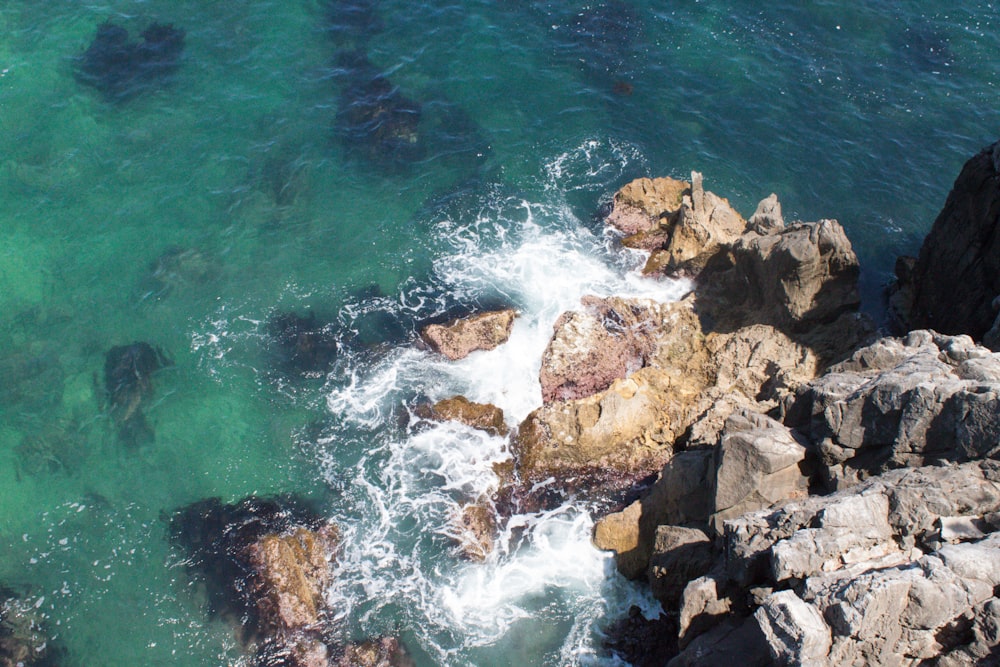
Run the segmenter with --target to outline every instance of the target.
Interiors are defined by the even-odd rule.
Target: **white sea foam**
[[[441,664],[477,664],[492,652],[515,645],[542,661],[564,664],[617,664],[616,659],[603,657],[596,645],[600,620],[620,616],[630,604],[639,603],[649,612],[655,605],[618,576],[609,555],[595,550],[590,541],[593,521],[586,507],[569,504],[544,514],[511,516],[485,563],[460,560],[451,537],[457,534],[454,520],[463,504],[491,494],[499,484],[493,465],[510,457],[505,440],[459,424],[412,422],[404,429],[396,425],[396,415],[416,399],[435,401],[457,394],[503,408],[508,425],[514,426],[542,402],[538,376],[541,358],[560,313],[578,307],[583,295],[624,295],[667,301],[679,298],[689,287],[681,282],[644,279],[638,272],[643,257],[613,247],[608,237],[595,234],[575,218],[557,190],[545,186],[548,200],[498,199],[468,219],[438,219],[433,236],[447,246],[435,264],[435,290],[409,284],[394,302],[401,312],[424,312],[445,302],[434,290],[459,300],[483,294],[499,295],[520,310],[508,342],[494,350],[477,352],[455,363],[414,347],[396,348],[375,361],[362,356],[348,362],[344,379],[331,383],[326,403],[334,421],[326,450],[328,475],[351,478],[344,510],[345,538],[331,603],[348,623],[362,626],[367,633],[384,628],[387,615],[414,635],[421,648]],[[599,165],[600,143],[588,142],[576,152],[554,159],[544,178],[554,181],[573,169],[586,168],[577,186],[620,177],[620,168]],[[550,628],[542,633],[531,619],[543,619]]]

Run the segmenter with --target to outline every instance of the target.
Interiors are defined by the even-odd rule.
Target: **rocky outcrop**
[[[580,302],[584,309],[563,313],[554,325],[554,334],[543,355],[540,376],[543,401],[568,400],[589,396],[606,389],[614,382],[647,365],[650,356],[656,347],[659,335],[669,317],[669,309],[655,301],[614,297],[604,299],[586,295]]]
[[[709,571],[701,555],[713,536],[721,534],[724,519],[766,507],[783,499],[806,496],[807,490],[806,460],[807,449],[788,428],[766,416],[743,410],[729,416],[720,436],[720,445],[714,449],[693,450],[677,454],[665,465],[657,481],[643,497],[621,512],[608,515],[595,525],[594,543],[600,548],[615,551],[618,568],[627,577],[647,577],[659,599],[669,606],[675,605],[686,582]],[[687,569],[663,566],[682,561]]]
[[[753,645],[762,635],[776,664],[875,665],[912,664],[944,654],[956,657],[997,655],[996,632],[990,621],[998,603],[995,590],[1000,580],[1000,524],[994,517],[1000,505],[1000,462],[987,461],[893,471],[837,494],[787,503],[779,509],[759,511],[727,522],[721,553],[710,576],[692,581],[684,592],[680,632],[687,631],[685,654],[693,648],[690,618],[702,621],[695,634],[707,634],[705,620],[745,626],[740,641]],[[953,531],[949,524],[976,525],[976,531]],[[736,651],[736,639],[720,638]],[[751,612],[742,616],[731,611],[741,607]]]
[[[999,142],[984,149],[964,165],[941,211],[924,241],[917,260],[904,259],[897,263],[897,284],[891,300],[901,330],[928,328],[946,334],[968,334],[978,341],[988,338],[994,350],[998,341],[996,300],[1000,293],[1000,153]]]
[[[416,407],[415,412],[418,417],[439,421],[456,421],[497,436],[506,436],[509,430],[505,422],[503,410],[491,404],[483,404],[471,402],[463,396],[455,396],[448,399],[444,399],[432,405],[421,404]]]
[[[904,466],[918,466],[940,461],[964,461],[996,456],[1000,451],[996,436],[1000,429],[1000,357],[965,336],[945,336],[929,331],[913,331],[904,338],[884,338],[857,351],[851,358],[832,367],[825,375],[801,387],[787,408],[786,420],[818,444],[824,477],[831,487],[841,487],[886,470]]]
[[[171,540],[188,553],[187,566],[192,573],[205,578],[212,612],[237,620],[245,640],[255,643],[255,664],[260,666],[323,667],[327,665],[328,647],[320,623],[327,610],[324,594],[331,581],[331,561],[340,539],[336,526],[325,521],[309,508],[289,498],[269,499],[249,497],[235,504],[224,504],[218,499],[207,499],[182,508],[170,520]]]
[[[454,320],[444,324],[432,324],[424,328],[421,333],[422,340],[434,351],[451,360],[460,360],[475,351],[494,349],[508,340],[517,312],[511,309],[487,312],[465,318]]]
[[[462,504],[452,520],[451,535],[457,546],[460,554],[465,558],[472,561],[485,561],[494,548],[494,544],[498,530],[497,512],[490,499],[484,496],[479,498],[475,501]]]
[[[522,480],[533,485],[545,479],[617,474],[616,482],[642,479],[658,471],[680,447],[714,447],[726,420],[735,410],[772,411],[831,362],[845,358],[871,332],[867,321],[858,315],[857,260],[842,228],[833,220],[785,225],[775,196],[762,201],[749,226],[722,199],[703,190],[700,176],[694,173],[691,186],[671,179],[634,181],[616,195],[608,222],[631,235],[667,234],[659,252],[670,255],[664,271],[697,275],[694,292],[680,302],[665,304],[639,299],[585,297],[581,309],[562,315],[542,362],[540,374],[544,403],[521,423],[512,446]]]
[[[330,663],[330,667],[414,667],[415,663],[401,642],[396,637],[384,637],[347,645],[338,660]]]

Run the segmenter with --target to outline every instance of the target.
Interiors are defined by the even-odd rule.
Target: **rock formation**
[[[265,328],[268,339],[267,349],[273,366],[283,374],[295,376],[314,377],[324,377],[332,368],[336,358],[338,346],[335,334],[331,325],[318,322],[315,314],[311,310],[304,318],[293,312],[285,313],[275,313],[268,318]]]
[[[731,387],[722,401],[694,416],[681,444],[689,448],[671,456],[648,491],[635,502],[596,523],[594,543],[615,552],[617,565],[626,576],[646,579],[666,610],[677,618],[676,636],[653,641],[680,651],[668,664],[941,665],[1000,664],[1000,445],[996,444],[1000,426],[1000,356],[972,339],[992,336],[991,279],[980,272],[1000,259],[991,236],[996,219],[998,143],[968,162],[918,260],[899,264],[905,279],[893,299],[910,323],[950,322],[949,308],[954,308],[956,326],[945,331],[911,330],[903,337],[864,341],[865,329],[849,325],[855,318],[857,265],[838,225],[832,222],[784,224],[776,199],[763,200],[740,238],[724,244],[696,273],[696,303],[705,340],[724,339],[707,354],[714,364],[713,387]],[[763,331],[778,331],[805,351],[806,366],[788,367],[772,358],[781,345]],[[760,344],[747,346],[728,366],[719,357],[730,336],[756,328]],[[935,284],[938,275],[963,281]],[[672,259],[662,265],[676,270],[682,264]],[[746,387],[760,386],[761,394],[746,394]]]
[[[990,331],[989,344],[996,349],[999,341],[995,324],[997,317],[996,299],[1000,294],[1000,154],[1000,141],[987,147],[966,162],[955,182],[944,206],[926,237],[916,260],[902,258],[897,264],[898,283],[892,298],[895,313],[902,330],[926,328],[945,334],[967,334],[982,342]]]
[[[509,430],[504,420],[504,413],[501,409],[491,404],[483,404],[471,402],[463,396],[455,396],[450,398],[439,401],[433,405],[421,404],[415,408],[415,412],[418,417],[438,421],[456,421],[497,436],[506,436]]]
[[[499,311],[490,311],[440,324],[430,324],[421,331],[421,338],[431,349],[451,360],[461,359],[476,351],[493,349],[506,342],[509,337],[517,313],[512,308]]]
[[[641,179],[621,188],[607,219],[637,245],[646,245],[655,235],[668,259],[660,269],[696,277],[694,293],[677,303],[664,304],[635,299],[585,297],[582,310],[564,314],[555,325],[554,337],[544,355],[540,375],[544,403],[521,424],[512,446],[521,478],[528,483],[586,475],[603,481],[592,485],[597,496],[609,481],[623,488],[656,473],[678,449],[714,445],[724,422],[734,411],[744,408],[761,413],[770,412],[826,366],[847,356],[871,329],[858,314],[857,260],[841,227],[833,220],[785,225],[775,197],[764,200],[749,225],[719,197],[702,189],[700,175],[692,174],[692,185],[671,179]]]

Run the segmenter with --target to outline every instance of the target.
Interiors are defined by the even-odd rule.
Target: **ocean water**
[[[602,631],[632,604],[654,605],[588,543],[593,519],[585,503],[513,519],[485,564],[459,559],[449,537],[457,505],[496,488],[492,464],[510,458],[504,440],[454,425],[405,424],[408,405],[458,394],[499,405],[513,427],[540,402],[538,362],[556,317],[586,294],[633,294],[673,300],[684,286],[639,278],[642,258],[615,245],[592,216],[620,185],[638,176],[704,174],[706,185],[748,216],[768,193],[778,193],[787,219],[836,218],[844,225],[862,262],[865,309],[877,317],[895,256],[915,253],[965,159],[997,137],[1000,35],[995,2],[968,2],[956,10],[926,0],[808,3],[747,1],[447,2],[111,0],[103,3],[4,0],[0,10],[0,584],[18,591],[42,612],[64,665],[229,665],[247,661],[231,625],[208,614],[202,589],[168,541],[165,516],[203,498],[292,493],[312,499],[345,535],[329,596],[331,632],[343,641],[388,634],[401,636],[419,665],[620,665],[601,646]],[[154,21],[185,30],[184,51],[176,68],[104,93],[78,75],[82,58],[102,22],[125,27],[134,41]],[[411,345],[418,322],[502,302],[521,311],[508,345],[449,364]],[[105,354],[138,340],[160,348],[174,363],[152,375],[153,393],[142,408],[153,439],[121,439],[104,385]],[[276,367],[267,321],[287,312],[311,313],[339,339],[340,352],[330,371],[303,378]],[[388,130],[356,121],[380,105],[397,105]]]

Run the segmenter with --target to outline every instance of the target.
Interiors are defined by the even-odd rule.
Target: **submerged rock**
[[[107,22],[99,26],[93,41],[85,52],[78,59],[76,71],[78,80],[96,88],[110,101],[121,101],[155,85],[163,83],[179,66],[184,47],[185,32],[168,24],[153,23],[141,33],[142,41],[136,42],[130,41],[128,31],[122,26]]]
[[[332,369],[336,358],[338,346],[336,336],[331,325],[318,323],[315,313],[310,311],[304,318],[295,313],[277,313],[269,317],[265,326],[265,331],[269,337],[268,348],[273,365],[281,371],[287,374],[309,377],[322,377]]]
[[[118,429],[120,439],[126,444],[137,445],[152,441],[154,433],[146,420],[143,409],[153,395],[152,375],[159,370],[174,364],[160,349],[141,341],[127,345],[114,347],[106,354],[104,372],[105,388],[110,414]]]
[[[345,84],[342,90],[336,118],[336,130],[346,148],[359,154],[375,165],[390,168],[404,166],[422,158],[425,153],[425,146],[420,128],[421,105],[402,94],[399,89],[360,52],[342,53],[338,62]]]
[[[371,639],[363,642],[348,644],[338,659],[331,663],[331,667],[414,667],[415,663],[400,640],[394,637],[383,637],[376,639]]]
[[[161,299],[175,292],[184,293],[207,283],[217,276],[219,271],[218,265],[210,256],[198,249],[174,246],[167,249],[152,262],[142,285],[142,298]]]
[[[492,350],[508,340],[517,312],[511,308],[499,311],[486,312],[455,320],[442,324],[430,324],[421,331],[421,338],[431,349],[451,360],[460,360],[475,351]]]
[[[171,541],[186,552],[188,569],[203,579],[208,587],[210,613],[238,619],[251,637],[273,635],[315,622],[321,602],[319,593],[329,581],[326,565],[337,540],[337,530],[310,508],[291,498],[268,499],[251,496],[233,504],[225,504],[217,497],[193,503],[176,512],[168,518]]]
[[[7,589],[0,586],[0,667],[45,667],[54,665],[59,656],[51,638],[46,633],[44,615],[33,601],[24,599]]]

